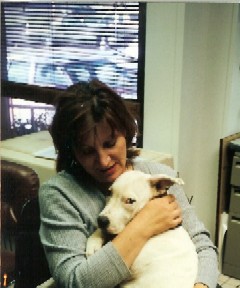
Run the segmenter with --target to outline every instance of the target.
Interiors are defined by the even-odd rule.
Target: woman
[[[129,268],[148,239],[153,236],[175,227],[182,222],[195,244],[199,257],[199,271],[194,288],[206,287],[215,288],[218,274],[216,251],[203,224],[198,220],[192,208],[189,204],[181,188],[175,185],[170,191],[175,197],[173,201],[170,197],[151,200],[135,217],[120,234],[93,255],[86,259],[85,252],[87,239],[95,230],[97,226],[97,216],[105,205],[107,191],[112,182],[126,170],[135,169],[151,174],[162,173],[167,173],[172,176],[176,174],[172,169],[159,163],[142,161],[133,158],[133,153],[129,153],[132,144],[132,140],[137,131],[135,120],[127,110],[121,98],[111,89],[96,79],[88,83],[81,83],[71,86],[67,91],[68,93],[59,98],[51,128],[51,133],[58,157],[56,162],[57,174],[41,187],[39,194],[41,214],[41,222],[40,235],[47,257],[50,269],[58,287],[100,287],[104,288],[114,287],[130,276]]]

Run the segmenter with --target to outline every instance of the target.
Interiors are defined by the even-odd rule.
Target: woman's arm
[[[39,199],[41,214],[41,219],[40,236],[46,255],[51,273],[56,283],[56,287],[69,287],[112,288],[131,275],[128,268],[113,245],[109,243],[90,257],[86,259],[86,246],[87,240],[96,227],[94,224],[101,208],[97,197],[96,201],[91,201],[83,195],[77,185],[66,183],[58,183],[57,185],[47,184],[42,186],[39,192]],[[57,178],[56,181],[61,182],[61,179]]]

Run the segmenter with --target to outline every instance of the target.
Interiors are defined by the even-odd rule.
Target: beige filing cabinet
[[[228,228],[226,238],[226,242],[223,259],[223,274],[239,279],[240,279],[240,152],[235,152],[233,159],[231,173],[231,182],[230,180],[231,187],[231,191],[229,211],[229,215]]]

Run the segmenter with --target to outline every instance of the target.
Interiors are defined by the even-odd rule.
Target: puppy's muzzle
[[[105,229],[109,226],[110,222],[108,218],[109,217],[103,216],[99,216],[97,219],[98,225],[100,229]]]

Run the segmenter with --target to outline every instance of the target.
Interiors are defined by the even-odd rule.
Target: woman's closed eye
[[[85,156],[89,156],[93,155],[96,151],[97,150],[93,147],[83,147],[79,150],[80,154],[81,154]],[[114,147],[116,144],[116,139],[115,138],[108,141],[104,142],[103,147],[104,148],[106,149]]]
[[[111,148],[115,146],[116,144],[116,139],[114,139],[116,138],[112,139],[108,141],[105,142],[103,146],[105,147],[103,148]]]
[[[95,153],[95,149],[91,147],[84,147],[81,149],[80,150],[79,152],[83,155],[86,156],[91,155]]]

